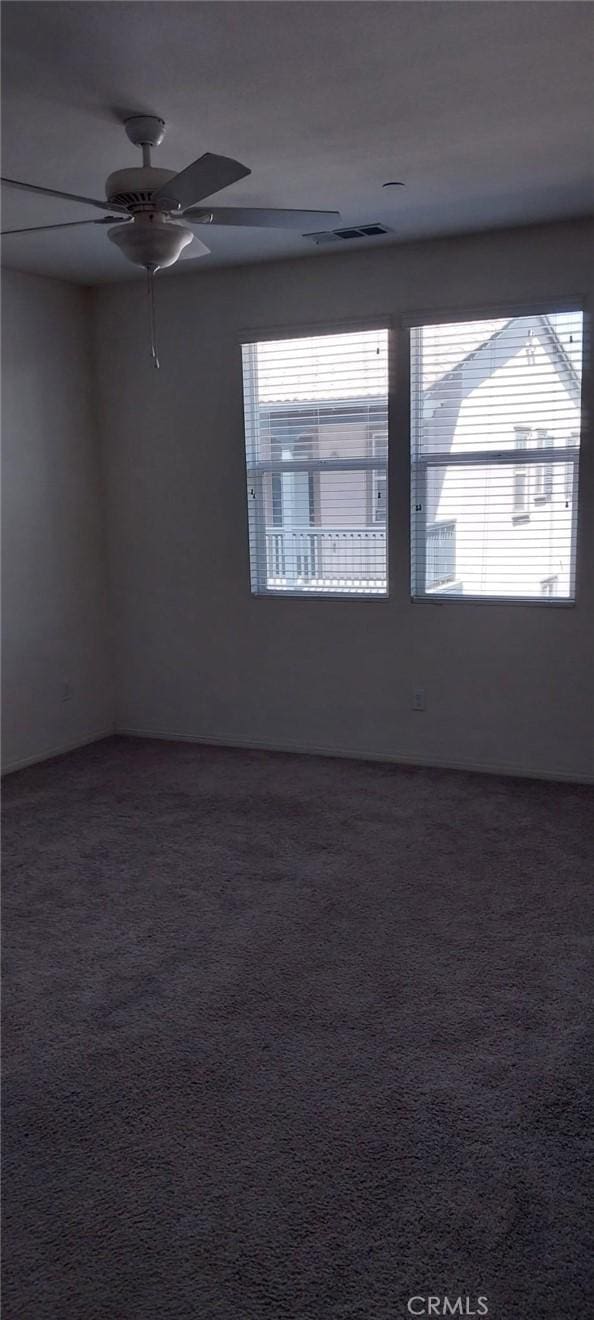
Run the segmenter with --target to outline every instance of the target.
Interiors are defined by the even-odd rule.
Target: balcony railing
[[[266,527],[266,572],[268,589],[274,591],[348,592],[370,594],[384,594],[387,588],[386,551],[386,527],[331,527],[293,526],[289,528]]]
[[[431,590],[454,580],[456,573],[456,520],[448,520],[434,523],[427,526],[426,549],[426,589]]]

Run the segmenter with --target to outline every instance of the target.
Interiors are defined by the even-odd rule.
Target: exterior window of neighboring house
[[[272,522],[274,527],[282,527],[283,523],[283,500],[282,479],[280,475],[276,474],[272,474],[271,479],[272,511]]]
[[[570,508],[575,496],[575,480],[577,477],[577,466],[571,463],[565,465],[564,472],[564,491],[566,508]],[[568,444],[569,448],[577,448],[579,445],[579,432],[571,432],[569,437]]]
[[[512,492],[513,490],[512,514],[515,521],[524,520],[529,517],[528,506],[528,489],[529,469],[525,464],[520,466],[514,466]],[[514,433],[515,448],[525,450],[528,446],[530,431],[528,427],[514,426]]]
[[[374,597],[387,595],[388,329],[378,329],[277,340],[264,340],[242,345],[251,581],[254,594],[273,594]]]
[[[371,474],[371,519],[373,523],[385,525],[387,521],[387,474],[384,459],[387,449],[388,440],[387,431],[379,433],[373,432],[371,438],[371,451],[374,458],[380,458],[380,465],[374,468]]]
[[[513,481],[513,512],[516,517],[524,515],[528,518],[527,509],[528,471],[526,467],[514,468]]]
[[[552,465],[540,464],[534,468],[534,503],[543,503],[551,500],[553,493],[554,486]],[[554,444],[553,436],[544,429],[536,427],[536,442],[539,449],[553,448]]]
[[[272,521],[273,527],[283,527],[287,515],[286,500],[295,496],[295,481],[291,482],[286,474],[272,473],[271,478]],[[310,471],[302,481],[300,506],[305,522],[310,525],[315,525],[315,502],[316,480],[315,474]],[[283,443],[282,455],[288,460],[311,457],[313,451],[312,436],[300,437],[291,444]],[[307,512],[305,507],[307,501]]]
[[[548,600],[574,600],[578,468],[581,418],[582,312],[570,311],[421,325],[411,328],[411,583],[413,599]]]

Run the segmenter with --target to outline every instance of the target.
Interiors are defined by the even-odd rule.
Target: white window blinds
[[[252,590],[258,594],[365,596],[386,595],[387,587],[388,330],[373,330],[249,343],[242,345],[250,555]]]
[[[460,597],[571,600],[574,596],[583,314],[572,312],[421,326],[411,329],[412,561],[412,593],[415,598]]]

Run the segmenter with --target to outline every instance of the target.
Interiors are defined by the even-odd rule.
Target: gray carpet
[[[586,1315],[591,1299],[587,1124],[591,1111],[589,1022],[594,798],[589,788],[334,760],[115,739],[13,775],[5,781],[4,978],[4,1320],[402,1320],[410,1296],[485,1297],[493,1320],[574,1320]]]

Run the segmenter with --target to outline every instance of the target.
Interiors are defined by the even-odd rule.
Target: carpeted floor
[[[4,1198],[4,1320],[405,1320],[409,1297],[463,1297],[467,1312],[485,1295],[492,1320],[575,1320],[587,1314],[591,1299],[587,1126],[592,1104],[589,1082],[594,794],[589,788],[343,761],[115,739],[8,777],[4,791]]]

